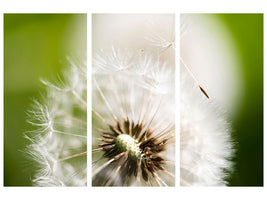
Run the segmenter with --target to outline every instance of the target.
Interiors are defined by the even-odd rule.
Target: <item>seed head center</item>
[[[140,150],[138,141],[133,138],[129,135],[125,134],[120,134],[122,135],[118,135],[115,140],[115,143],[119,149],[123,152],[125,152],[127,151],[130,156],[136,159],[141,157],[142,153],[142,151]]]

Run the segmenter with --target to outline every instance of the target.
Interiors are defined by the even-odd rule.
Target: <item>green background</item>
[[[236,156],[234,160],[236,164],[230,181],[230,185],[237,186],[263,186],[263,14],[226,14],[222,15],[216,15],[223,20],[236,41],[241,57],[244,84],[244,97],[241,109],[239,114],[235,121],[234,120],[232,129],[237,151]]]
[[[23,133],[31,128],[26,122],[26,111],[30,109],[31,99],[38,99],[43,89],[39,78],[50,79],[60,73],[64,65],[66,55],[78,54],[83,56],[86,51],[86,15],[80,14],[5,14],[4,17],[4,186],[22,186],[31,185],[30,179],[33,175],[34,165],[25,158],[22,152],[27,144],[27,140],[24,139]],[[229,181],[232,186],[263,186],[263,14],[216,14],[209,17],[216,17],[222,20],[230,31],[236,41],[241,57],[245,92],[244,99],[240,113],[233,123],[233,135],[237,151],[234,160],[236,164]]]
[[[57,75],[61,73],[64,66],[69,65],[66,56],[75,59],[85,59],[87,44],[86,40],[87,36],[86,31],[87,29],[86,14],[4,14],[4,186],[26,186],[31,185],[31,180],[35,167],[33,163],[26,159],[23,152],[28,141],[23,137],[23,133],[33,128],[27,122],[26,111],[31,109],[32,99],[39,99],[44,89],[39,79],[50,80],[55,80]]]

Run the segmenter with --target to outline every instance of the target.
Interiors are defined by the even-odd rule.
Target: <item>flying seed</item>
[[[210,98],[206,91],[199,85],[198,85],[200,89],[208,99]]]

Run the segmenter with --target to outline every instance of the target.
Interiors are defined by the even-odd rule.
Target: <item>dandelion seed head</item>
[[[231,160],[233,153],[233,148],[231,139],[229,126],[221,109],[219,109],[211,99],[207,99],[192,79],[187,74],[183,74],[181,78],[180,125],[180,133],[181,137],[180,144],[180,151],[181,161],[180,165],[181,171],[181,185],[206,185],[211,186],[226,185],[227,183],[225,179],[232,168],[232,164]]]
[[[87,150],[86,137],[86,79],[85,66],[71,63],[71,68],[63,73],[63,81],[59,76],[57,84],[46,81],[42,81],[46,87],[46,93],[41,101],[34,101],[33,109],[28,112],[29,122],[33,125],[34,130],[28,132],[26,137],[31,142],[26,151],[27,156],[36,163],[37,169],[32,183],[37,186],[82,186],[86,185],[86,148]]]
[[[121,150],[119,151],[125,152],[129,152],[129,155],[134,158],[137,159],[137,158],[141,158],[142,153],[139,147],[138,141],[131,137],[130,135],[126,134],[120,134],[115,138],[115,142],[116,146]]]
[[[112,186],[119,185],[164,185],[168,184],[173,185],[174,181],[166,172],[170,169],[174,169],[166,164],[166,146],[172,148],[174,135],[174,120],[173,115],[167,107],[171,107],[174,103],[171,92],[158,87],[165,84],[168,78],[163,76],[169,75],[163,65],[154,60],[154,57],[144,57],[134,50],[130,57],[132,58],[130,64],[122,70],[109,70],[102,73],[95,73],[93,76],[93,130],[95,137],[99,137],[99,143],[95,142],[93,149],[93,159],[95,164],[93,166],[93,185],[108,185]],[[103,69],[101,65],[93,65]],[[173,84],[170,78],[168,84]],[[141,58],[147,58],[143,62]]]
[[[92,182],[94,186],[159,186],[174,185],[174,133],[175,129],[174,116],[174,54],[168,55],[167,49],[174,46],[174,30],[173,23],[174,15],[94,15],[93,26],[96,30],[92,33],[94,38],[93,53],[93,75],[92,110],[93,124],[93,168],[92,172],[93,176]],[[111,34],[102,35],[103,31],[108,29]],[[160,23],[155,23],[160,19]],[[108,26],[111,22],[113,26]]]

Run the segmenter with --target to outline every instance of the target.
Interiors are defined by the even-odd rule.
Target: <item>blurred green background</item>
[[[39,78],[50,79],[58,74],[64,66],[65,56],[74,54],[85,56],[86,52],[86,15],[82,14],[5,14],[4,17],[4,186],[22,186],[31,185],[30,179],[33,175],[34,166],[24,157],[22,152],[28,142],[23,137],[23,133],[31,128],[26,122],[26,112],[30,107],[32,98],[38,99],[43,89]],[[218,14],[214,16],[222,20],[231,32],[236,41],[241,56],[245,92],[244,97],[244,101],[239,114],[233,123],[233,134],[237,151],[234,160],[236,164],[235,168],[229,181],[232,186],[263,186],[263,14]]]
[[[221,14],[217,16],[225,23],[235,40],[241,57],[244,85],[244,97],[239,114],[232,125],[233,134],[236,145],[237,152],[234,160],[236,164],[235,168],[229,181],[231,186],[263,186],[263,126],[263,14]]]
[[[28,141],[23,137],[23,133],[32,128],[26,121],[26,111],[31,109],[32,99],[39,99],[44,89],[39,79],[51,80],[61,73],[67,62],[66,55],[71,58],[84,60],[86,59],[87,37],[87,29],[86,14],[4,14],[4,186],[27,186],[31,185],[31,179],[35,168],[34,164],[25,158],[23,152]]]

